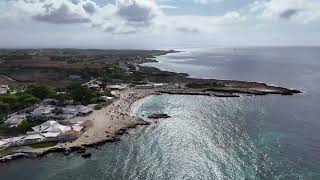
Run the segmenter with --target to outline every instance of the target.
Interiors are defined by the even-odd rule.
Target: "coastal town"
[[[175,51],[112,51],[90,50],[20,50],[18,51],[5,51],[1,53],[3,62],[0,66],[2,74],[0,80],[0,163],[23,157],[37,157],[52,152],[62,152],[67,155],[74,151],[80,152],[83,157],[90,157],[90,152],[86,152],[86,147],[96,146],[104,143],[117,141],[126,131],[139,125],[150,125],[150,119],[158,119],[169,118],[169,115],[155,113],[143,118],[138,117],[133,110],[139,108],[139,101],[148,96],[164,94],[212,96],[222,98],[234,98],[246,95],[265,95],[269,94],[292,95],[301,91],[252,82],[209,79],[200,79],[190,78],[187,74],[162,71],[156,68],[142,66],[146,62],[156,62],[154,55],[161,55]],[[14,70],[24,68],[23,74],[15,74]],[[22,57],[23,61],[19,61]]]

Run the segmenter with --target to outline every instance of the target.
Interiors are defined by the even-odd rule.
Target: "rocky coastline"
[[[115,132],[114,136],[106,138],[106,139],[99,141],[87,144],[84,144],[80,146],[73,146],[69,148],[65,147],[57,147],[49,148],[43,151],[39,152],[22,152],[9,154],[1,158],[0,159],[0,164],[2,163],[6,163],[14,160],[25,159],[25,158],[34,159],[40,158],[48,154],[53,153],[62,153],[67,156],[71,154],[72,153],[77,153],[81,156],[85,158],[87,158],[91,156],[91,152],[87,152],[89,148],[96,148],[106,144],[107,143],[112,143],[120,141],[121,136],[128,132],[128,130],[136,128],[138,126],[143,126],[150,125],[150,123],[141,119],[138,120],[137,123],[126,126],[121,128]]]
[[[15,152],[2,157],[0,157],[0,164],[14,160],[25,158],[29,158],[36,159],[50,153],[61,153],[68,155],[71,153],[78,153],[85,158],[89,158],[91,156],[90,152],[87,152],[87,148],[94,148],[109,143],[120,141],[120,137],[125,134],[128,130],[141,126],[149,125],[150,123],[143,120],[134,113],[132,113],[132,106],[139,100],[151,95],[169,94],[178,95],[192,95],[211,96],[219,98],[235,98],[243,96],[257,96],[273,94],[284,95],[295,95],[303,92],[297,90],[284,88],[263,83],[242,81],[209,79],[202,79],[190,78],[188,74],[163,71],[156,68],[141,66],[139,66],[139,76],[147,78],[147,82],[162,83],[163,85],[149,89],[140,89],[133,87],[130,88],[121,92],[119,98],[114,102],[103,109],[95,112],[91,117],[94,121],[94,127],[85,132],[79,139],[74,142],[59,144],[53,147],[45,148],[37,150]],[[147,117],[151,119],[170,118],[170,116],[165,114],[154,114]],[[126,83],[134,84],[136,83],[131,81]]]

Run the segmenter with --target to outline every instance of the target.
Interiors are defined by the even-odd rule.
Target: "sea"
[[[302,94],[291,96],[270,95],[264,96],[243,96],[239,98],[223,98],[198,96],[164,95],[148,97],[137,110],[138,115],[143,118],[153,113],[167,113],[171,118],[153,122],[150,126],[140,127],[123,136],[119,142],[107,144],[101,147],[88,150],[93,153],[91,158],[85,159],[76,154],[65,156],[61,154],[51,154],[38,159],[22,159],[0,165],[0,180],[7,180],[209,180],[213,179],[224,180],[320,180],[320,47],[214,47],[212,48],[197,48],[181,49],[181,52],[157,57],[158,63],[149,63],[144,65],[157,67],[164,70],[189,73],[191,77],[225,79],[265,82],[270,84],[302,90]]]

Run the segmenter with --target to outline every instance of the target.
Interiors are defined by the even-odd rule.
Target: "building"
[[[55,121],[48,121],[40,125],[33,127],[31,128],[36,132],[41,133],[54,132],[58,132],[62,133],[67,131],[72,129],[70,128],[72,127],[62,125]]]
[[[82,134],[85,129],[86,128],[91,127],[93,123],[89,120],[86,121],[77,123],[70,126],[66,126],[62,125],[55,121],[48,121],[38,126],[37,126],[31,128],[35,131],[27,132],[27,135],[23,136],[16,137],[4,139],[0,139],[0,149],[1,149],[12,146],[22,146],[41,143],[46,142],[61,142],[72,141],[78,139]]]
[[[57,104],[58,102],[58,100],[52,99],[44,99],[42,102],[42,103],[47,104]]]
[[[135,88],[138,89],[152,89],[154,86],[150,84],[145,84],[143,85],[136,85]]]
[[[70,75],[69,78],[71,80],[82,80],[81,76],[79,75]]]
[[[22,141],[21,143],[24,145],[35,144],[43,142],[45,139],[45,137],[41,134],[31,134],[29,135],[28,135],[21,139]]]
[[[154,83],[153,86],[157,88],[158,86],[158,88],[161,87],[165,86],[167,84],[159,83]]]
[[[9,146],[9,142],[2,140],[0,140],[0,150]]]
[[[86,116],[92,113],[94,109],[93,108],[81,105],[76,106],[77,110],[78,109],[80,117],[81,116]]]
[[[45,133],[42,133],[42,134],[45,138],[45,140],[46,142],[59,141],[59,135],[62,133],[60,132],[49,132]]]
[[[119,92],[121,91],[115,90],[110,92],[111,94],[111,95],[118,97],[119,96],[120,96],[121,93]]]
[[[113,97],[106,96],[102,96],[100,97],[99,98],[99,99],[104,101],[107,102],[111,101],[115,98]]]
[[[32,116],[37,117],[44,117],[48,118],[53,116],[54,115],[53,113],[56,108],[55,106],[51,105],[41,105],[43,106],[38,106],[40,107],[35,108],[31,114]]]
[[[100,89],[100,84],[101,86],[102,82],[95,79],[94,79],[82,85],[85,86],[86,86],[91,89]]]
[[[111,85],[107,86],[108,89],[113,90],[123,90],[127,88],[129,86],[125,84],[114,84],[116,85]]]
[[[0,95],[3,94],[1,95],[8,93],[10,91],[10,87],[7,85],[0,85]]]
[[[75,107],[77,106],[65,106],[67,107],[63,107],[62,110],[63,114],[69,115],[73,115],[74,117],[78,115],[79,114],[79,110]]]
[[[11,115],[5,122],[5,124],[10,126],[11,127],[16,127],[20,125],[23,121],[27,119],[26,115],[24,114],[19,115],[15,114],[13,115]]]
[[[18,137],[14,137],[5,139],[1,139],[0,142],[1,140],[0,144],[1,144],[3,145],[2,146],[0,145],[0,148],[5,148],[5,147],[14,146],[18,146],[22,143],[21,140],[26,136],[20,136]]]

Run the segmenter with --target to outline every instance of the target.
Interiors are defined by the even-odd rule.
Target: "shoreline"
[[[167,84],[161,87],[148,89],[129,88],[121,91],[117,99],[110,104],[104,107],[100,110],[96,110],[88,116],[84,117],[77,117],[70,120],[72,122],[76,122],[91,119],[93,120],[93,126],[85,131],[83,133],[78,139],[72,142],[60,143],[54,146],[46,148],[36,149],[29,148],[28,150],[17,151],[6,155],[0,158],[0,164],[18,159],[27,158],[31,158],[33,159],[44,156],[50,153],[63,153],[67,155],[74,152],[81,154],[85,153],[87,148],[97,147],[105,144],[109,142],[115,142],[120,141],[120,137],[129,130],[141,126],[150,125],[150,123],[138,117],[137,112],[139,108],[145,102],[146,98],[162,94],[185,95],[197,95],[214,97],[219,98],[235,98],[243,96],[262,96],[271,94],[286,95],[292,95],[300,93],[296,90],[292,90],[280,87],[273,86],[269,86],[265,84],[258,83],[231,81],[232,87],[226,83],[226,86],[220,86],[216,89],[208,88],[208,84],[186,84],[180,83],[177,88],[177,84]]]
[[[80,137],[80,138],[72,142],[63,143],[59,143],[56,145],[51,147],[38,149],[32,149],[23,151],[19,151],[8,154],[0,158],[0,164],[19,159],[27,158],[34,159],[44,156],[51,153],[63,153],[67,155],[74,152],[85,152],[87,148],[91,148],[101,146],[107,143],[112,142],[116,142],[120,141],[120,137],[125,134],[128,130],[136,128],[138,126],[145,126],[151,124],[148,122],[143,120],[136,114],[138,109],[143,103],[147,97],[159,94],[152,89],[144,90],[128,89],[121,92],[119,98],[110,104],[100,110],[96,110],[88,117],[76,117],[70,121],[76,121],[93,118],[93,126],[84,132]],[[131,94],[134,92],[136,94]]]
[[[238,91],[230,92],[230,90],[213,92],[209,91],[203,91],[203,89],[197,89],[185,87],[181,89],[175,88],[175,85],[168,85],[161,88],[143,89],[129,88],[120,92],[119,98],[100,110],[95,110],[91,115],[84,117],[77,117],[70,120],[76,122],[89,119],[93,119],[93,126],[85,131],[83,133],[78,139],[72,142],[63,143],[59,143],[56,145],[51,147],[38,149],[31,149],[23,151],[18,151],[4,156],[0,158],[0,164],[18,159],[27,158],[35,159],[39,157],[42,157],[50,153],[63,153],[66,155],[75,152],[82,154],[86,152],[86,148],[98,147],[107,143],[120,141],[120,137],[125,134],[128,130],[136,128],[138,126],[143,126],[150,125],[150,122],[144,120],[137,116],[137,111],[146,100],[146,98],[151,98],[157,95],[165,94],[182,95],[197,95],[214,97],[219,98],[233,98],[242,97],[239,95],[248,96],[256,95],[255,96],[272,94],[287,95],[293,95],[291,94],[283,94],[282,89],[278,92],[274,91],[269,92],[262,88],[260,92],[253,91],[255,93],[249,93],[246,91]]]
[[[285,88],[267,84],[265,83],[231,80],[206,79],[190,78],[188,74],[163,71],[157,68],[145,66],[140,66],[140,72],[147,77],[149,82],[162,83],[165,85],[159,87],[155,87],[143,89],[132,87],[120,91],[119,97],[110,104],[104,107],[100,110],[94,110],[93,113],[85,117],[77,117],[69,121],[74,122],[84,121],[89,119],[93,121],[93,127],[88,129],[76,140],[72,142],[60,143],[51,147],[38,149],[34,149],[27,147],[22,150],[14,151],[11,153],[0,156],[0,164],[17,159],[28,158],[34,158],[41,157],[47,154],[61,152],[67,155],[73,152],[85,152],[86,148],[97,147],[109,142],[115,142],[120,141],[120,137],[130,129],[136,128],[138,126],[143,126],[151,124],[137,116],[137,112],[139,108],[145,102],[146,98],[162,94],[185,95],[193,95],[207,96],[219,98],[235,98],[243,96],[247,96],[282,95],[293,95],[303,93],[298,90]]]

